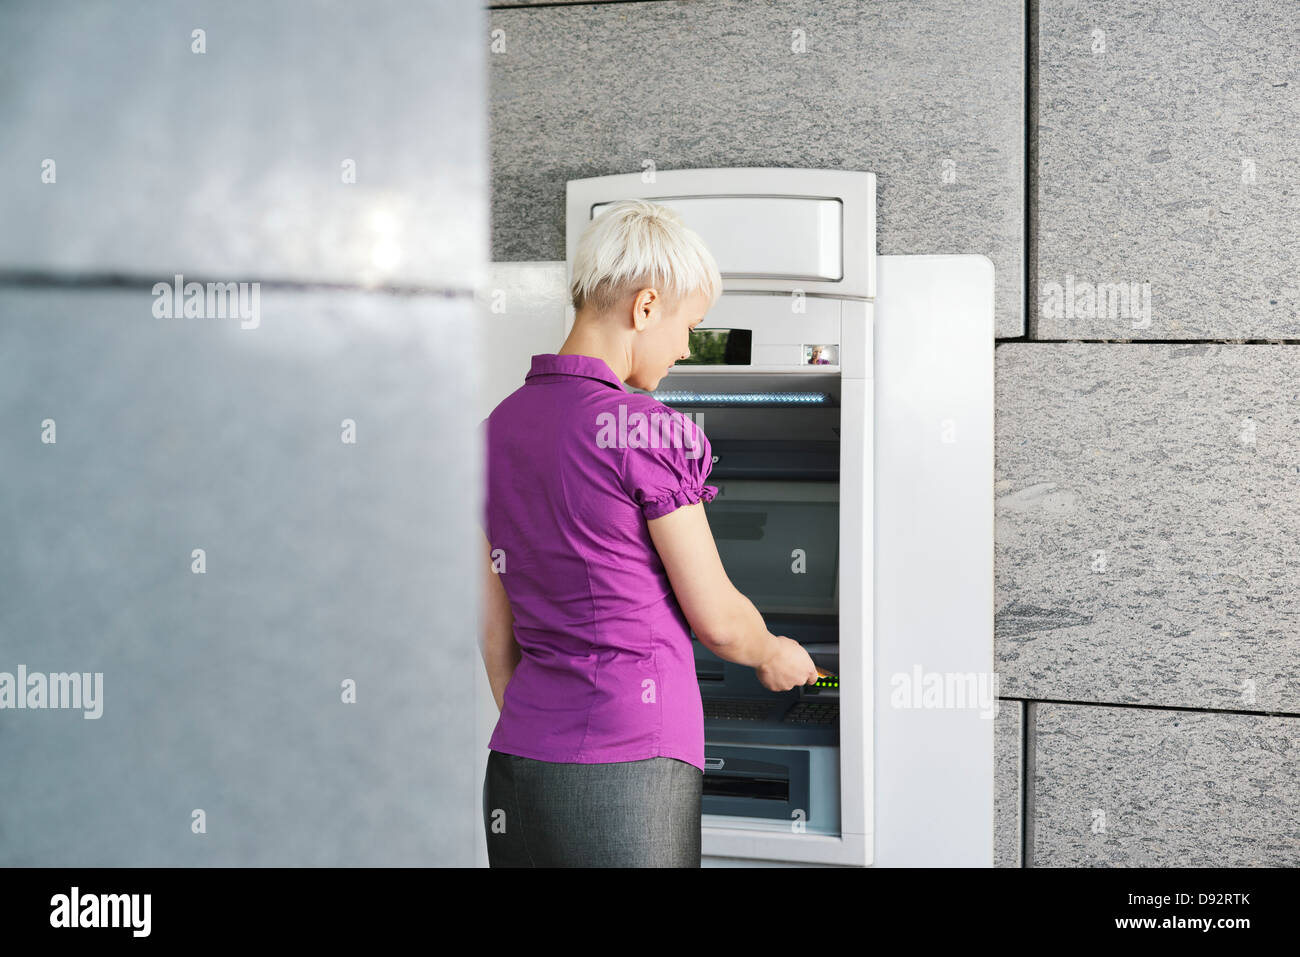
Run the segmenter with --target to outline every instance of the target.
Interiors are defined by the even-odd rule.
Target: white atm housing
[[[654,393],[660,395],[686,381],[696,390],[708,382],[725,391],[729,382],[787,394],[831,376],[839,412],[837,609],[839,741],[837,756],[826,749],[810,749],[811,773],[824,782],[833,774],[839,785],[833,828],[810,827],[795,813],[785,820],[704,813],[702,853],[707,857],[865,866],[873,863],[874,600],[874,342],[877,263],[875,248],[875,176],[868,172],[771,168],[725,168],[657,172],[652,184],[636,173],[570,181],[567,188],[567,258],[570,279],[577,238],[596,215],[618,199],[644,198],[673,208],[703,239],[719,263],[725,291],[699,329],[744,330],[745,361],[703,365],[679,364]],[[566,334],[574,319],[569,307]]]

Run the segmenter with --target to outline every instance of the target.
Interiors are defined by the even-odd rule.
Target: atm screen
[[[738,590],[749,598],[762,614],[813,614],[838,615],[838,484],[833,482],[730,480],[709,481],[719,487],[718,495],[705,509],[726,573]]]
[[[691,355],[688,359],[678,360],[677,365],[751,365],[752,331],[748,329],[718,329],[696,328],[689,331],[689,347]]]

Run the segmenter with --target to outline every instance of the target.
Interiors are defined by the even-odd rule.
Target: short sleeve
[[[718,487],[704,484],[712,468],[711,447],[702,429],[679,412],[671,412],[674,428],[660,430],[662,437],[671,434],[673,441],[648,447],[629,446],[625,450],[623,462],[623,480],[626,491],[641,510],[646,520],[661,517],[685,505],[712,501],[718,491]]]

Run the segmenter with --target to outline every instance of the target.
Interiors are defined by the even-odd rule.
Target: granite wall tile
[[[1001,699],[995,723],[994,783],[995,787],[994,808],[994,867],[1022,867],[1022,757],[1024,726],[1024,701]]]
[[[492,260],[564,260],[564,201],[566,180],[646,169],[745,166],[805,167],[871,170],[878,175],[878,249],[881,254],[981,253],[995,262],[998,336],[1023,334],[1024,108],[1024,4],[1010,0],[928,0],[864,4],[845,0],[806,0],[772,5],[730,0],[684,3],[660,2],[505,8],[491,10]]]
[[[1300,649],[1297,539],[1300,535],[1300,442],[1300,349],[1267,345],[1129,345],[1008,343],[997,347],[995,653],[1003,694],[1030,698],[1300,713]]]
[[[1034,744],[1033,866],[1066,867],[1296,867],[1300,856],[1300,721],[1287,717],[1137,708],[1036,704]]]
[[[1045,0],[1038,7],[1038,335],[1047,338],[1294,338],[1300,335],[1300,31],[1295,0],[1256,0],[1240,4],[1185,0],[1153,4],[1138,0]]]

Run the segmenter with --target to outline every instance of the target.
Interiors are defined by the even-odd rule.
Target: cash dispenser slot
[[[809,761],[807,752],[787,751],[724,745],[707,745],[703,786],[702,812],[708,814],[733,815],[791,821],[793,815],[809,807]]]

